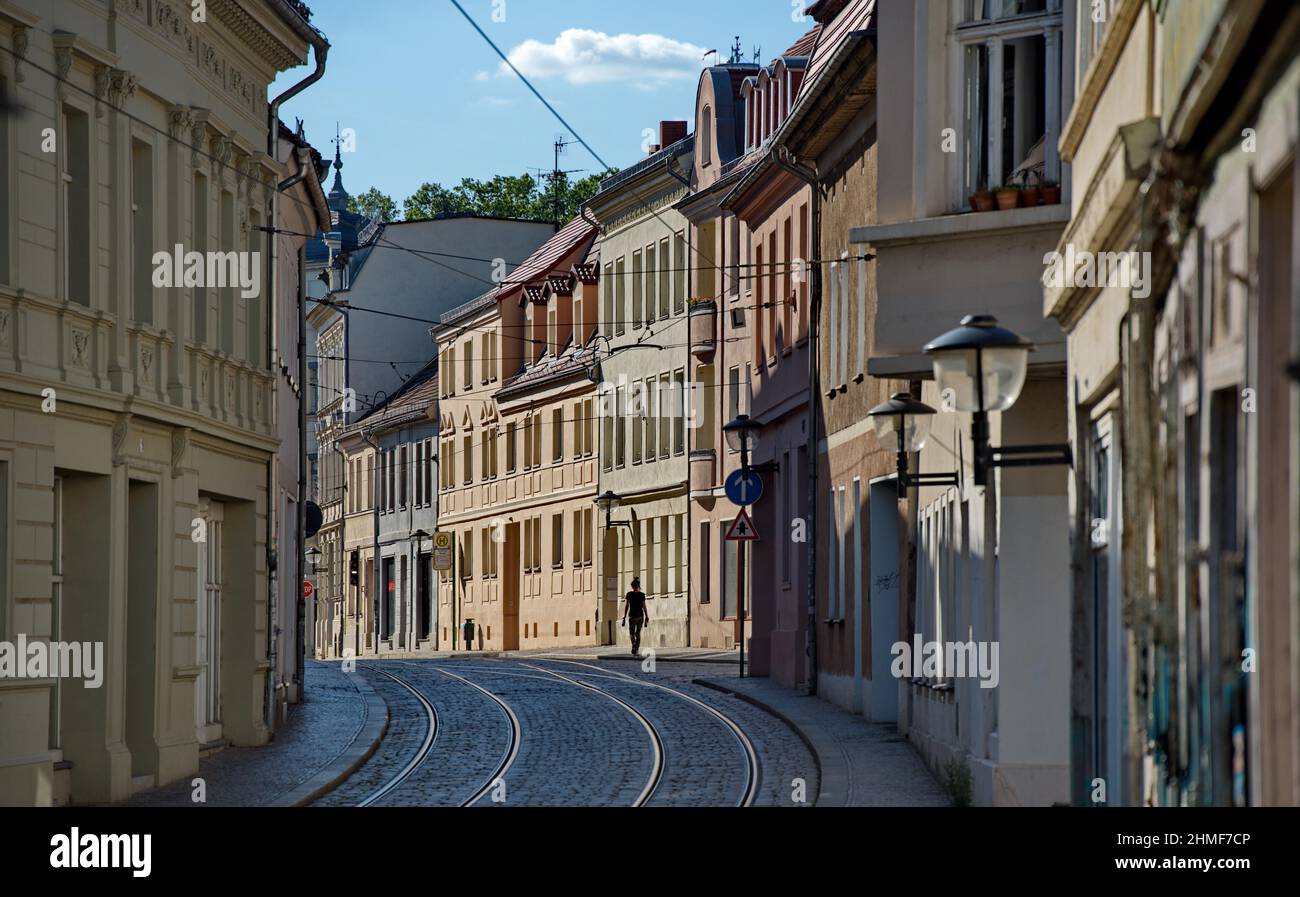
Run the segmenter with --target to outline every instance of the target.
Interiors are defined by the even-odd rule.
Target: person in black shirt
[[[622,622],[629,625],[629,633],[631,640],[633,656],[639,655],[641,633],[643,625],[648,619],[647,599],[645,593],[640,590],[639,578],[632,578],[632,590],[625,595],[625,608]]]

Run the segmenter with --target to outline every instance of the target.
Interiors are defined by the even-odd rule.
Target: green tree
[[[392,198],[372,187],[361,195],[349,197],[348,210],[352,212],[361,214],[373,220],[388,222],[396,220],[397,216],[397,206]]]
[[[610,171],[573,182],[563,172],[556,178],[548,175],[542,182],[528,174],[516,176],[499,175],[487,180],[465,178],[451,189],[436,183],[425,183],[403,203],[403,210],[406,220],[435,217],[440,214],[468,214],[542,221],[566,221],[577,215],[583,202],[594,195],[602,179],[609,176]]]

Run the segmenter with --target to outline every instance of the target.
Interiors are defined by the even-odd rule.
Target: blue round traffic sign
[[[727,477],[725,483],[725,492],[730,501],[735,505],[744,507],[755,504],[761,497],[763,492],[763,484],[761,476],[757,471],[735,470]]]

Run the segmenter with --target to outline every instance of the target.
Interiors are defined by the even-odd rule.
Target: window
[[[407,446],[401,446],[399,454],[398,471],[399,493],[400,497],[399,502],[399,506],[403,508],[407,507],[408,501],[408,450]]]
[[[643,384],[638,381],[630,384],[630,408],[632,435],[632,461],[634,465],[638,465],[642,462],[643,450],[643,443],[646,435],[645,390]]]
[[[1113,18],[1119,6],[1119,0],[1099,0],[1099,2],[1091,2],[1077,5],[1078,18],[1077,61],[1077,74],[1076,85],[1082,87],[1092,59],[1100,49],[1108,25]]]
[[[615,293],[614,282],[614,269],[612,263],[605,263],[604,268],[604,274],[601,287],[603,295],[603,311],[604,319],[602,323],[602,331],[606,337],[613,336],[613,323],[615,318],[614,309],[614,297]]]
[[[472,434],[468,434],[463,439],[463,455],[464,465],[463,484],[468,485],[473,484],[473,438]]]
[[[778,349],[778,336],[777,332],[778,312],[783,298],[778,289],[778,279],[777,274],[779,262],[776,231],[774,228],[768,237],[767,267],[766,271],[767,283],[767,303],[766,315],[768,319],[766,353],[769,360],[774,360]]]
[[[434,443],[432,439],[425,440],[424,461],[425,468],[424,473],[424,495],[423,500],[425,505],[433,505],[433,489],[432,485],[433,477],[433,468],[435,464],[433,456]]]
[[[61,178],[63,187],[63,233],[64,237],[62,267],[65,300],[87,306],[91,304],[91,287],[90,274],[92,267],[89,231],[92,191],[90,159],[90,123],[86,114],[71,106],[65,106],[63,112],[63,145]]]
[[[867,319],[868,310],[867,305],[868,270],[864,252],[859,247],[859,255],[856,266],[857,284],[857,349],[855,382],[861,383],[865,378],[867,348],[866,343]]]
[[[495,480],[498,476],[498,457],[499,429],[494,426],[489,432],[490,448],[488,454],[488,462],[489,466],[486,474],[488,479]]]
[[[556,308],[552,306],[547,309],[547,340],[549,347],[549,351],[554,355],[558,356],[560,352],[560,342]]]
[[[711,551],[710,532],[711,524],[707,521],[702,521],[699,526],[699,543],[700,548],[698,557],[699,585],[699,604],[711,604],[711,589],[712,585],[711,574]]]
[[[524,457],[524,470],[527,471],[532,469],[535,465],[533,453],[533,442],[532,438],[533,422],[533,416],[525,416],[523,431]]]
[[[964,23],[954,31],[964,85],[962,159],[963,203],[970,192],[1018,182],[1033,175],[1052,181],[1059,177],[1057,146],[1060,87],[1061,0],[966,0]],[[1079,6],[1090,14],[1092,3]]]
[[[728,422],[736,419],[740,412],[740,367],[731,367],[728,373]]]
[[[672,405],[673,425],[673,450],[675,455],[681,455],[685,453],[685,374],[683,369],[679,369],[673,375]]]
[[[260,294],[244,299],[240,298],[245,304],[247,362],[254,367],[267,368],[266,354],[263,349],[263,317]],[[252,253],[257,253],[256,260],[249,263],[260,265],[265,257],[262,247],[263,233],[258,229],[261,225],[260,215],[251,211],[248,214],[247,251],[252,259]]]
[[[532,455],[533,461],[535,466],[541,466],[542,452],[542,418],[540,412],[533,415],[532,439],[533,437]]]
[[[132,269],[133,314],[135,321],[151,325],[154,321],[152,273],[152,260],[155,242],[154,229],[153,177],[152,146],[145,141],[131,139],[131,175]]]
[[[625,326],[627,315],[625,259],[620,257],[616,262],[615,269],[615,310],[614,331],[615,335],[621,335],[625,333]]]
[[[553,421],[552,427],[553,447],[553,462],[558,463],[564,460],[564,443],[563,410],[561,407],[557,407],[552,411]]]
[[[602,427],[602,445],[601,449],[602,463],[602,471],[612,471],[615,451],[615,442],[614,429],[616,410],[611,404],[611,398],[614,394],[613,390],[605,389],[601,394]]]
[[[705,105],[702,111],[700,130],[700,139],[698,143],[701,154],[701,161],[702,167],[708,167],[712,165],[712,111],[710,105]]]
[[[583,410],[582,414],[584,431],[583,452],[584,456],[589,457],[595,452],[594,435],[594,427],[595,413],[594,402],[591,398],[583,401]]]
[[[582,533],[583,537],[583,566],[589,566],[593,563],[594,527],[594,512],[592,508],[587,508],[582,511],[583,517]]]
[[[658,257],[660,261],[660,268],[658,273],[659,283],[658,293],[659,297],[659,316],[661,320],[668,318],[670,314],[671,290],[673,266],[670,262],[670,242],[668,238],[664,238],[659,242]]]
[[[764,305],[769,300],[766,291],[766,280],[763,275],[764,269],[765,248],[760,242],[755,249],[755,262],[754,273],[755,289],[753,313],[754,326],[753,337],[753,354],[760,359],[764,357],[765,347],[765,339],[764,328],[765,312]],[[831,342],[834,343],[834,335]]]
[[[467,391],[473,389],[473,344],[472,339],[466,341],[464,345],[463,375],[464,386]]]
[[[192,188],[192,234],[193,250],[205,253],[208,249],[208,194],[207,179],[203,174],[195,172]],[[208,330],[208,317],[207,294],[201,286],[194,286],[192,294],[192,339],[199,344],[206,342]]]
[[[484,433],[480,448],[481,458],[480,478],[486,480],[491,478],[491,461],[490,457],[491,447],[491,430]]]
[[[669,374],[665,372],[659,378],[657,402],[658,406],[659,428],[659,441],[658,454],[660,458],[668,458],[670,450],[671,428],[670,417],[672,400]]]
[[[626,418],[626,393],[624,388],[618,387],[616,391],[616,463],[619,468],[623,468],[626,463],[626,439],[627,435]]]
[[[513,421],[507,424],[506,437],[506,456],[507,474],[512,474],[516,472],[517,468],[517,438],[516,423]]]
[[[534,560],[534,567],[536,573],[541,571],[540,535],[541,525],[541,517],[533,519],[532,544],[532,552]]]
[[[656,315],[656,310],[659,306],[658,301],[658,278],[656,245],[652,243],[645,247],[646,270],[645,283],[646,298],[645,303],[645,319],[648,323],[653,321]]]
[[[792,219],[786,218],[783,222],[783,249],[785,253],[785,261],[780,276],[781,280],[780,305],[778,310],[781,327],[777,340],[779,352],[790,348],[795,341],[794,328],[794,302],[791,271],[795,258],[792,227]]]
[[[649,378],[645,383],[645,407],[644,412],[645,420],[646,442],[645,453],[647,460],[655,460],[658,455],[658,421],[657,416],[660,399],[657,395],[658,391],[658,383],[657,378]]]
[[[687,258],[687,247],[684,232],[678,231],[674,236],[673,293],[673,314],[681,314],[684,310],[685,306]]]
[[[573,424],[573,457],[575,460],[581,458],[584,453],[584,441],[583,402],[577,402],[572,406]]]
[[[842,391],[846,388],[848,379],[850,334],[850,267],[847,251],[842,251],[839,268],[840,288],[841,338],[839,348],[841,355],[839,370],[840,377],[839,384]]]
[[[472,527],[462,541],[461,576],[461,580],[468,580],[472,578],[473,572],[473,551],[474,547],[473,532]]]
[[[234,355],[234,343],[236,292],[235,287],[229,286],[218,291],[220,306],[220,320],[219,349],[230,355]],[[235,195],[228,191],[222,191],[220,198],[220,249],[225,252],[233,252],[237,250],[235,210]]]
[[[563,566],[563,531],[564,515],[560,513],[552,515],[552,568],[557,569]]]
[[[798,335],[801,340],[809,335],[810,325],[809,319],[810,309],[808,295],[810,275],[809,256],[809,209],[806,203],[799,207],[799,257],[802,261],[799,282],[795,290],[795,298],[797,302],[798,328]]]
[[[694,409],[699,416],[696,431],[696,448],[702,450],[711,450],[715,449],[716,410],[717,398],[715,384],[715,369],[713,365],[701,365],[697,368],[696,393],[698,400],[694,404]]]
[[[646,319],[644,301],[643,258],[641,250],[633,252],[632,263],[632,299],[633,303],[632,322],[634,329],[639,329]]]

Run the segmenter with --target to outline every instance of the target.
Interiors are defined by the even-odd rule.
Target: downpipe
[[[809,696],[817,694],[818,678],[816,624],[818,459],[819,321],[822,294],[821,262],[808,266],[810,279],[809,324],[809,381],[807,454],[809,467],[808,474],[808,539],[806,583],[807,615],[805,637],[805,680]],[[772,157],[778,167],[809,186],[812,197],[811,224],[811,245],[815,254],[821,255],[821,186],[816,172],[799,164],[785,147],[778,147]]]
[[[279,165],[279,110],[284,103],[324,77],[330,45],[324,35],[311,26],[281,0],[272,0],[284,9],[290,22],[302,22],[294,28],[313,48],[314,68],[312,73],[277,96],[268,104],[267,127],[267,155]],[[274,732],[277,683],[276,615],[278,611],[278,545],[272,542],[267,549],[268,589],[267,614],[267,673],[264,700],[264,722],[269,732]],[[269,220],[264,224],[271,229],[266,265],[266,285],[270,292],[265,313],[269,345],[265,366],[271,369],[278,350],[278,335],[276,331],[276,230],[280,217],[280,189],[272,194]],[[278,541],[277,454],[267,462],[267,539]],[[303,531],[305,518],[301,511],[302,491],[300,487],[295,568],[300,574],[305,567]],[[300,432],[300,472],[305,444]],[[300,632],[302,609],[300,601],[296,605]],[[272,398],[278,430],[279,408]],[[302,648],[300,637],[298,649],[300,656]]]

